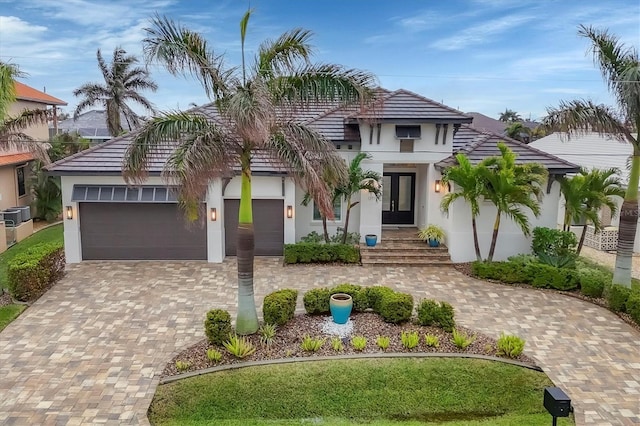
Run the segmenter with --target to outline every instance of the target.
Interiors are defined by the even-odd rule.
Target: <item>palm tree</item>
[[[616,197],[624,198],[625,192],[622,187],[622,183],[617,174],[619,170],[612,168],[603,170],[594,169],[587,174],[586,181],[586,186],[588,190],[585,205],[587,211],[599,212],[604,207],[609,208],[613,216],[617,213],[617,205],[612,197]],[[580,254],[585,238],[587,224],[584,224],[577,251]],[[592,222],[597,233],[603,228],[602,227],[598,214],[596,214],[597,220]]]
[[[47,124],[50,114],[46,109],[26,109],[22,111],[17,115],[13,117],[9,116],[9,106],[16,101],[15,82],[16,78],[25,76],[16,64],[11,64],[0,61],[0,150],[11,151],[24,151],[31,152],[38,159],[46,163],[50,161],[47,153],[48,145],[40,141],[36,141],[31,137],[22,132],[29,127],[35,125]]]
[[[531,130],[527,127],[521,122],[512,122],[505,128],[505,135],[513,139],[523,142],[527,143],[531,138]]]
[[[640,60],[636,48],[626,46],[615,36],[604,30],[600,30],[580,25],[578,34],[591,40],[594,61],[600,69],[609,89],[615,96],[617,103],[615,108],[585,100],[562,101],[558,108],[547,108],[548,116],[543,120],[546,127],[553,130],[563,132],[568,138],[590,132],[596,132],[601,135],[609,135],[622,142],[630,143],[633,148],[632,165],[624,201],[621,208],[617,255],[613,283],[631,287],[631,263],[638,218],[638,187],[640,175],[640,144],[637,137],[632,135],[632,131],[640,129]]]
[[[343,198],[346,202],[347,207],[343,234],[342,239],[342,244],[346,244],[348,233],[348,229],[351,209],[361,202],[357,201],[352,202],[352,197],[361,190],[365,190],[374,195],[379,200],[382,194],[381,180],[382,178],[379,173],[370,170],[364,171],[361,166],[361,162],[372,157],[367,153],[359,152],[353,159],[349,165],[348,175],[346,180],[337,187],[337,194]]]
[[[543,194],[541,185],[545,182],[547,172],[543,166],[535,163],[525,164],[516,164],[516,155],[503,143],[499,141],[498,146],[500,156],[486,158],[480,162],[479,176],[484,186],[482,193],[486,200],[491,201],[497,209],[496,219],[494,223],[492,239],[487,260],[492,261],[494,255],[502,214],[514,221],[522,230],[527,237],[530,233],[529,221],[522,207],[528,208],[537,218],[540,213],[540,200]]]
[[[311,195],[324,215],[332,219],[332,195],[328,184],[324,179],[326,170],[332,170],[337,178],[344,178],[346,171],[345,163],[334,148],[333,144],[314,130],[292,118],[292,112],[318,102],[345,104],[369,101],[373,96],[373,84],[375,80],[371,74],[331,64],[311,64],[310,31],[296,29],[286,32],[276,39],[263,42],[258,49],[252,67],[245,62],[245,37],[252,10],[248,10],[240,21],[242,65],[238,68],[225,66],[222,56],[216,56],[202,36],[163,17],[156,15],[144,41],[145,58],[163,63],[170,73],[177,75],[190,74],[196,78],[213,101],[214,112],[206,114],[203,109],[180,112],[164,113],[148,122],[135,137],[127,152],[124,167],[126,180],[140,183],[157,148],[173,148],[166,167],[165,178],[177,184],[180,199],[193,203],[201,199],[209,182],[213,179],[231,176],[236,168],[241,170],[241,193],[237,239],[238,301],[236,329],[239,334],[253,334],[258,327],[253,285],[254,237],[251,197],[252,162],[255,157],[271,160],[287,171],[302,188]]]
[[[451,206],[453,202],[459,199],[466,201],[470,206],[475,253],[478,261],[482,260],[478,237],[476,218],[479,213],[479,200],[482,194],[483,186],[479,177],[479,166],[472,165],[467,156],[463,154],[457,154],[456,157],[458,164],[446,170],[443,175],[442,182],[445,186],[451,182],[455,184],[456,192],[450,192],[443,197],[441,204],[441,209],[448,215]]]
[[[121,116],[126,119],[126,130],[130,131],[140,125],[140,117],[128,106],[127,102],[132,101],[140,105],[146,110],[153,113],[154,109],[150,101],[138,92],[145,90],[150,90],[154,92],[157,90],[157,85],[150,77],[148,71],[141,67],[133,67],[139,60],[133,55],[127,55],[126,51],[119,47],[115,47],[113,54],[113,58],[110,66],[105,62],[99,48],[97,52],[97,59],[100,70],[104,79],[104,83],[85,83],[73,92],[75,97],[84,97],[74,110],[74,119],[78,118],[79,114],[88,108],[98,104],[102,105],[107,114],[107,126],[111,136],[116,136],[125,131],[121,122]]]
[[[598,221],[597,214],[593,216],[593,212],[587,212],[585,206],[585,200],[587,196],[587,190],[585,180],[587,171],[581,169],[580,173],[571,177],[563,177],[560,181],[560,190],[564,200],[564,208],[563,231],[570,231],[571,223],[577,223],[582,224],[584,220],[588,218],[592,221]]]
[[[510,123],[515,122],[523,120],[522,119],[519,114],[515,111],[507,108],[504,113],[500,113],[498,120],[506,123]]]

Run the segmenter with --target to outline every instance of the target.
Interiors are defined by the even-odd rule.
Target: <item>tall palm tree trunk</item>
[[[474,247],[476,255],[476,257],[478,261],[482,261],[477,230],[477,224],[475,216],[472,216],[472,227],[474,242]]]
[[[498,210],[494,225],[492,237],[489,254],[487,259],[490,263],[493,260],[498,234],[501,218],[501,212],[499,211]]]
[[[581,235],[577,249],[577,254],[579,255],[581,252],[584,242],[586,236],[587,224],[583,225],[583,226]]]
[[[351,204],[351,196],[349,196],[347,200],[347,208],[345,220],[344,230],[342,240],[342,244],[346,244],[347,237],[348,235],[348,231],[349,221],[351,209],[353,207]]]
[[[238,306],[236,322],[236,332],[243,335],[255,333],[258,329],[258,319],[255,306],[253,281],[254,255],[254,234],[252,210],[252,200],[251,173],[249,151],[241,159],[242,168],[241,183],[241,192],[237,238],[237,259],[238,281]]]
[[[640,153],[636,147],[632,160],[632,166],[624,201],[620,210],[620,218],[617,253],[614,273],[613,278],[613,283],[629,287],[631,286],[631,278],[632,258],[637,226],[638,220],[638,183],[640,176]]]

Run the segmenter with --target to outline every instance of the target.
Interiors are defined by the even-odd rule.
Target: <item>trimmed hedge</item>
[[[344,283],[336,286],[329,290],[331,295],[339,293],[343,293],[348,294],[352,297],[353,303],[353,310],[357,312],[362,312],[371,307],[369,301],[368,295],[365,289],[358,285],[348,283]]]
[[[330,305],[329,307],[331,293],[329,289],[325,288],[319,288],[317,289],[313,289],[306,292],[303,297],[303,302],[306,312],[313,315],[318,314],[325,314],[330,312]]]
[[[228,340],[232,330],[231,325],[231,319],[230,315],[227,311],[220,309],[214,309],[207,312],[205,322],[204,320],[205,333],[210,343],[217,345],[222,345],[222,343]]]
[[[472,263],[472,274],[476,277],[483,279],[492,279],[507,283],[530,283],[531,281],[526,268],[522,263],[506,261],[500,262],[492,262],[476,261]]]
[[[446,302],[437,302],[436,300],[428,299],[424,299],[417,308],[418,320],[418,324],[425,326],[437,325],[446,331],[450,332],[455,328],[454,311],[453,306]]]
[[[640,325],[640,290],[632,290],[626,302],[626,311],[632,318],[636,323]]]
[[[576,269],[564,268],[559,268],[546,264],[534,262],[525,262],[514,260],[515,261],[492,262],[479,262],[477,261],[472,263],[472,273],[475,277],[483,279],[491,279],[507,283],[519,283],[530,284],[539,288],[551,288],[559,290],[571,290],[578,287],[578,275]]]
[[[281,326],[285,325],[289,321],[294,318],[298,293],[296,290],[288,289],[283,289],[271,293],[265,296],[263,303],[263,318],[265,323]]]
[[[534,287],[543,288],[551,288],[566,291],[578,288],[577,270],[566,268],[560,268],[545,264],[537,263],[532,263],[526,267],[526,275],[531,278],[531,283]]]
[[[360,263],[360,252],[358,246],[345,244],[329,244],[307,243],[297,243],[295,244],[285,244],[284,249],[284,261],[286,264],[307,263]]]
[[[369,302],[369,306],[374,312],[379,313],[381,309],[381,304],[384,297],[393,293],[394,293],[394,290],[388,287],[380,286],[373,286],[365,289]]]
[[[39,297],[64,275],[65,261],[64,249],[62,243],[41,243],[35,245],[16,255],[8,264],[7,270],[8,274],[7,278],[8,289],[13,298],[24,302],[36,300]]]
[[[591,268],[578,269],[578,279],[580,287],[582,293],[588,296],[598,298],[602,297],[606,285],[610,285],[612,279],[611,275],[599,270]]]
[[[396,324],[408,321],[411,317],[413,311],[414,303],[412,295],[398,292],[394,292],[389,294],[384,295],[381,301],[379,314],[385,322]]]
[[[605,287],[604,295],[611,309],[616,312],[626,312],[626,304],[630,296],[631,292],[630,288],[615,284],[611,284],[606,286]]]

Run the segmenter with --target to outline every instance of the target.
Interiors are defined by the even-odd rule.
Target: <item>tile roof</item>
[[[20,100],[24,100],[38,102],[48,105],[67,105],[67,103],[46,93],[42,92],[27,85],[16,81],[15,84],[16,94],[16,98]]]
[[[437,122],[458,123],[470,123],[473,118],[457,110],[412,92],[402,89],[389,93],[380,99],[375,106],[363,112],[358,112],[349,117],[354,120],[376,120],[412,123]]]
[[[464,153],[468,157],[472,164],[476,164],[488,157],[499,155],[499,150],[496,144],[501,141],[505,143],[517,156],[516,162],[520,164],[535,163],[539,163],[546,167],[550,173],[554,174],[574,173],[579,170],[579,166],[570,162],[535,148],[531,146],[505,136],[493,133],[481,132],[466,125],[463,125],[454,137],[454,154],[435,164],[435,167],[441,170],[457,164],[456,155],[460,153]],[[474,132],[476,136],[473,138]]]
[[[12,153],[14,154],[0,155],[0,167],[23,163],[33,160],[35,159],[32,153]]]

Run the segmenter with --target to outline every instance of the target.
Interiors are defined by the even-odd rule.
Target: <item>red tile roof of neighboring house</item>
[[[0,155],[0,166],[6,166],[15,164],[24,163],[35,159],[32,153],[15,153],[17,154]]]
[[[16,98],[20,100],[25,100],[38,102],[43,103],[49,105],[67,105],[67,103],[59,99],[24,84],[16,81],[15,84],[16,94]]]

